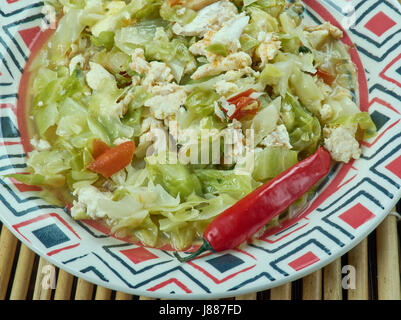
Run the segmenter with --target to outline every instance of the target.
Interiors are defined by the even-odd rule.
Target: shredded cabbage
[[[269,147],[262,150],[255,152],[255,167],[253,171],[253,178],[258,181],[262,181],[263,182],[273,178],[288,169],[294,165],[298,162],[298,152],[294,150],[289,150],[283,147]]]
[[[163,164],[149,165],[148,163],[148,170],[151,178],[153,182],[162,185],[173,197],[179,196],[184,199],[193,193],[200,194],[200,183],[196,176],[191,174],[188,168],[181,164]]]
[[[204,193],[218,195],[227,194],[235,198],[239,199],[243,197],[249,193],[253,190],[253,181],[251,177],[246,175],[240,175],[233,171],[227,170],[222,170],[206,169],[204,170],[196,170],[195,173],[201,182]]]
[[[282,116],[282,119],[289,133],[291,146],[293,146],[294,150],[298,151],[305,155],[309,155],[313,153],[317,146],[321,138],[321,126],[319,120],[307,111],[291,94],[287,94],[287,95],[283,102],[284,104]]]
[[[205,117],[212,115],[214,112],[214,102],[219,99],[219,95],[213,90],[209,90],[195,89],[188,97],[185,104],[191,111],[200,116]]]

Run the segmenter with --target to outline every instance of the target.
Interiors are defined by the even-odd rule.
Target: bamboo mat
[[[230,299],[241,300],[401,300],[400,279],[400,255],[401,224],[395,215],[389,215],[380,226],[350,252],[324,268],[309,275],[304,278],[270,290],[234,297]],[[134,296],[97,286],[72,276],[64,271],[50,266],[48,262],[38,256],[15,238],[8,229],[0,225],[0,300],[148,300],[152,298]],[[56,271],[54,289],[43,288],[43,268],[51,268]],[[348,285],[348,289],[344,289],[344,284]]]

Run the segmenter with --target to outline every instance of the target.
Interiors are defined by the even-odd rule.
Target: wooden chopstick
[[[139,300],[156,300],[156,298],[149,297],[145,296],[141,296],[140,295]]]
[[[0,239],[0,300],[4,300],[6,295],[11,273],[13,263],[17,245],[18,241],[16,237],[3,225],[1,230]]]
[[[123,292],[117,291],[116,293],[115,300],[133,300],[133,296],[129,294]]]
[[[376,237],[377,245],[377,261],[378,283],[378,300],[401,300],[400,278],[400,274],[398,252],[397,221],[395,216],[389,215],[377,229]]]
[[[292,290],[292,284],[290,283],[288,283],[281,286],[274,288],[273,287],[270,291],[270,299],[273,300],[291,300]]]
[[[92,283],[86,281],[80,278],[78,278],[75,293],[75,300],[90,300],[92,299],[93,291],[94,287]]]
[[[52,277],[55,276],[55,267],[51,265],[45,260],[42,258],[40,258],[39,261],[36,274],[35,286],[32,299],[35,300],[50,300],[52,291],[51,285],[53,280]],[[49,270],[45,270],[45,266],[49,266]],[[50,279],[45,279],[46,274]],[[43,283],[46,282],[46,284]]]
[[[364,240],[348,253],[348,265],[354,268],[355,272],[355,289],[349,288],[347,291],[347,300],[369,300],[369,283],[368,244],[368,240],[366,237]]]
[[[59,269],[59,273],[57,279],[57,284],[55,293],[54,300],[70,300],[73,282],[73,276],[70,274],[66,272],[61,269]]]
[[[238,296],[235,297],[235,300],[257,300],[257,293],[255,292],[253,293],[251,293]]]
[[[98,285],[96,289],[95,300],[110,300],[112,291],[109,289],[99,286]]]
[[[35,256],[34,252],[29,249],[25,244],[21,244],[20,252],[19,253],[17,266],[12,287],[10,296],[10,300],[22,300],[26,299],[26,296],[28,291],[32,270],[33,265]]]
[[[321,300],[322,298],[322,270],[320,269],[313,273],[303,278],[303,286],[302,299],[305,300]]]
[[[342,283],[341,262],[341,258],[339,258],[327,266],[323,270],[323,282],[324,286],[323,295],[324,300],[342,300]]]

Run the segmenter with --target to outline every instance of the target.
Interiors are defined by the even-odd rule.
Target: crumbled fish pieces
[[[216,83],[215,88],[216,91],[219,95],[227,97],[240,90],[238,86],[235,83],[226,81],[225,80],[221,80]]]
[[[322,120],[324,121],[328,121],[332,119],[334,115],[334,111],[332,107],[328,104],[323,104],[323,105],[319,111],[320,111],[320,115]]]
[[[77,196],[77,200],[74,200],[73,205],[71,209],[72,218],[83,212],[86,212],[86,215],[93,219],[99,218],[103,218],[107,216],[107,212],[100,206],[101,200],[111,200],[113,194],[109,192],[102,192],[92,185],[81,188],[74,191],[74,196]]]
[[[239,40],[242,34],[244,29],[248,24],[250,17],[244,14],[236,16],[223,25],[221,29],[215,33],[211,40],[211,43],[224,44],[230,52],[235,52],[242,47]]]
[[[260,66],[258,67],[262,68],[271,60],[277,55],[281,47],[281,42],[275,34],[273,33],[260,32],[258,36],[258,41],[260,41],[260,45],[256,48],[255,54],[261,61]]]
[[[140,158],[145,156],[149,147],[151,146],[156,138],[160,136],[160,133],[164,134],[165,130],[161,121],[156,119],[153,117],[146,117],[142,123],[141,128],[141,135],[139,139],[139,143],[137,147],[135,152],[136,156]]]
[[[144,55],[144,51],[142,48],[138,48],[136,49],[135,49],[132,55],[132,61],[129,66],[134,71],[140,74],[145,74],[149,72],[150,66],[148,62],[146,60]]]
[[[242,125],[240,121],[233,119],[232,123],[230,123],[226,129],[222,131],[221,135],[224,139],[224,143],[226,152],[224,154],[224,164],[233,164],[238,162],[240,158],[242,158],[244,153],[245,145],[244,141],[245,137],[242,130]]]
[[[305,32],[306,39],[313,48],[319,48],[331,38],[337,40],[343,37],[343,32],[338,28],[332,25],[328,22],[324,22],[326,23],[320,25],[314,26],[308,26],[305,28],[306,34]]]
[[[334,26],[329,22],[325,22],[325,23],[318,25],[312,26],[308,26],[304,29],[309,32],[322,31],[327,31],[330,36],[337,40],[343,37],[343,33],[338,27]]]
[[[106,69],[99,64],[93,62],[89,62],[90,70],[86,75],[86,81],[89,87],[94,90],[98,90],[100,87],[102,82],[105,81],[110,81],[114,83],[115,79],[113,75],[109,73]]]
[[[171,116],[175,115],[178,111],[181,105],[185,104],[187,97],[186,91],[180,88],[180,89],[172,93],[164,95],[157,95],[145,101],[145,106],[150,108],[151,113],[154,118],[161,120],[163,120]]]
[[[217,31],[211,30],[206,33],[203,39],[193,44],[189,49],[192,54],[197,55],[201,55],[206,56],[207,60],[211,62],[217,59],[220,56],[207,50],[209,46],[215,44],[224,46],[229,54],[237,52],[241,47],[240,41],[239,40],[242,33],[249,21],[249,16],[242,14],[236,16],[225,23],[222,28]]]
[[[202,37],[209,31],[214,30],[218,30],[223,24],[225,22],[229,20],[239,12],[235,5],[228,1],[219,1],[207,6],[200,10],[194,20],[187,24],[183,26],[177,23],[173,25],[172,29],[175,34],[185,36],[193,36]]]
[[[324,146],[330,153],[333,159],[336,161],[347,163],[352,159],[359,159],[361,155],[361,151],[359,143],[356,139],[355,136],[357,128],[356,126],[348,127],[341,126],[334,128],[324,128],[323,132],[325,137],[324,142]]]
[[[251,67],[247,66],[247,67],[237,70],[233,70],[227,71],[224,75],[224,80],[227,81],[232,82],[236,81],[245,76],[246,76],[258,77],[260,74],[260,72],[253,70]]]
[[[289,134],[284,124],[281,125],[278,125],[277,128],[262,140],[261,145],[265,146],[266,147],[284,147],[288,149],[292,149],[292,144],[291,146]]]
[[[228,57],[220,57],[214,61],[210,63],[200,66],[197,71],[190,77],[195,80],[200,79],[207,76],[212,76],[217,75],[226,71],[242,69],[246,67],[250,67],[252,64],[252,59],[247,53],[243,52],[239,52],[226,56]]]
[[[173,76],[171,68],[165,63],[163,62],[153,61],[149,63],[150,67],[146,76],[142,83],[146,87],[150,88],[156,85],[164,83],[168,83],[174,80],[174,76]]]

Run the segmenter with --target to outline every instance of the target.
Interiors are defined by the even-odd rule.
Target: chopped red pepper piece
[[[249,89],[227,100],[230,104],[236,104],[240,98],[244,97],[248,97],[253,93],[257,91],[254,89]]]
[[[97,139],[94,139],[93,141],[92,154],[93,158],[95,159],[107,151],[111,149],[106,143],[101,140]]]
[[[108,150],[95,159],[88,167],[89,170],[93,171],[102,175],[106,178],[110,177],[114,174],[118,172],[130,164],[133,158],[135,150],[135,143],[132,141],[128,141]]]
[[[235,248],[249,239],[259,230],[275,217],[283,212],[321,179],[328,174],[330,169],[331,159],[330,153],[321,147],[311,156],[292,167],[268,182],[261,186],[216,217],[203,233],[203,245],[195,252],[184,258],[175,253],[175,255],[179,261],[183,262],[191,260],[203,252],[209,250],[217,252]]]
[[[236,109],[234,113],[231,117],[233,119],[239,120],[245,116],[248,115],[256,115],[258,111],[260,106],[260,102],[259,100],[248,97],[242,97],[237,100],[236,105]]]
[[[320,78],[327,84],[331,86],[335,80],[336,78],[336,77],[328,72],[325,71],[321,69],[317,68],[317,71],[315,75],[316,75]]]
[[[253,89],[248,90],[243,92],[227,100],[228,103],[236,106],[234,113],[228,116],[228,110],[223,109],[228,119],[230,120],[234,119],[239,120],[247,115],[254,115],[258,112],[260,105],[260,101],[249,96],[253,93],[257,91]]]

